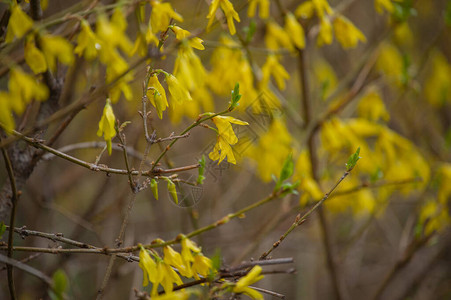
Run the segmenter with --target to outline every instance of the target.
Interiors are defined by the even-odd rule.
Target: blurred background
[[[202,127],[193,128],[189,137],[178,140],[161,162],[162,169],[196,164],[203,154],[207,160],[204,185],[194,186],[181,182],[177,184],[179,203],[175,205],[161,180],[158,201],[147,188],[137,194],[126,231],[124,246],[149,243],[158,238],[169,240],[216,221],[266,197],[274,188],[271,173],[278,177],[285,157],[292,152],[295,163],[294,181],[300,180],[299,195],[289,195],[256,208],[220,227],[193,238],[202,248],[204,255],[211,257],[220,250],[223,266],[233,266],[260,257],[289,227],[299,213],[304,213],[330,189],[343,173],[348,156],[361,146],[361,158],[356,168],[324,205],[325,228],[316,212],[290,234],[272,254],[271,258],[293,258],[294,264],[267,267],[263,270],[281,270],[281,274],[268,274],[256,286],[285,295],[286,299],[333,299],[338,297],[331,275],[332,262],[342,299],[373,299],[378,292],[379,299],[451,299],[451,241],[449,223],[451,184],[451,34],[451,1],[375,1],[392,3],[394,9],[377,11],[374,1],[328,1],[334,12],[329,14],[330,20],[345,15],[365,37],[355,47],[345,48],[337,40],[342,33],[335,31],[331,45],[318,45],[318,36],[321,32],[321,18],[317,15],[306,18],[295,12],[305,1],[270,1],[269,18],[248,17],[249,1],[231,1],[242,22],[236,22],[237,34],[231,37],[220,13],[210,32],[206,33],[208,1],[166,1],[185,18],[178,25],[203,39],[206,50],[193,50],[204,66],[205,95],[196,97],[197,90],[191,90],[194,103],[175,113],[169,108],[160,121],[153,106],[149,122],[159,138],[180,133],[195,120],[198,114],[208,111],[220,112],[227,108],[232,88],[225,73],[235,74],[243,95],[239,109],[228,115],[248,122],[249,126],[233,126],[239,141],[233,148],[237,164],[212,162],[207,156],[217,141],[215,132]],[[128,177],[89,170],[46,153],[37,164],[22,190],[17,209],[16,226],[48,233],[61,233],[66,237],[100,247],[113,247],[131,195]],[[32,256],[28,264],[50,276],[62,268],[69,278],[67,294],[70,299],[94,299],[105,273],[109,257],[96,254],[52,254],[15,251],[14,258],[20,260]],[[105,101],[96,101],[78,113],[52,147],[88,162],[94,162],[105,144],[96,134]],[[119,122],[131,121],[124,129],[132,167],[138,169],[146,144],[140,110],[146,67],[144,63],[136,68],[129,83],[133,91],[132,100],[121,99],[112,106]],[[72,83],[62,107],[82,97],[91,88],[104,86],[105,71],[100,62],[78,58],[72,67],[59,67],[59,75]],[[133,289],[142,290],[142,272],[137,263],[117,259],[104,298],[109,299],[135,298]],[[305,33],[305,48],[293,50],[282,47],[271,49],[265,39],[276,39],[267,32],[270,21],[283,26],[286,12],[294,12]],[[17,269],[15,279],[19,299],[48,299],[46,284]],[[263,67],[269,55],[275,53],[289,76],[284,90],[272,79],[262,88]],[[154,67],[173,73],[177,52],[175,37],[170,34],[164,46],[168,56],[153,61]],[[133,43],[139,30],[134,13],[137,1],[122,1],[128,17],[127,35]],[[112,156],[104,154],[98,162],[111,168],[126,169],[115,138]],[[15,246],[58,247],[60,243],[40,238],[15,236]],[[46,30],[76,41],[75,18]],[[64,11],[79,1],[50,0],[43,19]],[[152,145],[144,169],[148,169],[169,142]],[[0,273],[0,298],[8,298],[6,272],[2,265]],[[6,56],[23,65],[23,51],[19,46]],[[196,181],[198,172],[194,169],[177,174],[184,181]],[[307,122],[302,96],[308,93],[311,122]],[[0,185],[7,181],[6,165],[0,160]],[[61,124],[54,121],[42,138],[48,139]],[[316,152],[315,176],[308,151]],[[3,74],[0,83],[2,90],[7,88],[7,74]],[[251,67],[251,83],[247,83],[245,66]],[[86,18],[93,25],[98,14],[94,13]],[[9,147],[30,147],[17,142]],[[26,126],[32,127],[35,121],[31,116]],[[96,7],[113,3],[101,0]],[[221,59],[230,69],[222,71]],[[1,16],[9,8],[1,4]],[[315,121],[321,127],[312,134]],[[302,89],[302,77],[307,78],[307,85]],[[255,27],[255,33],[249,36],[249,29]],[[131,62],[138,60],[135,56],[127,59]],[[264,299],[278,299],[267,294]],[[146,7],[148,20],[151,7]],[[35,102],[31,114],[36,114]]]

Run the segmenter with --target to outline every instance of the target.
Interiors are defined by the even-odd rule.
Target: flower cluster
[[[153,296],[157,295],[159,285],[162,285],[165,293],[172,293],[174,284],[178,285],[182,284],[181,276],[188,278],[200,279],[200,276],[207,277],[212,271],[212,263],[210,259],[202,254],[200,248],[192,241],[183,236],[181,243],[182,249],[180,253],[176,251],[170,246],[163,247],[163,258],[160,257],[156,251],[145,250],[142,246],[139,254],[140,260],[139,266],[143,271],[143,286],[147,286],[150,281],[153,285],[151,295]]]

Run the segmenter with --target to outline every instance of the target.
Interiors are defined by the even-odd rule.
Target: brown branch
[[[6,149],[2,148],[1,150],[5,163],[8,175],[12,193],[11,200],[12,207],[11,210],[9,226],[14,228],[18,200],[19,194],[17,190],[16,182],[12,165],[8,154]],[[14,283],[13,268],[12,264],[8,264],[7,267],[8,283],[10,294],[11,299],[16,299],[16,295]],[[8,237],[8,243],[7,256],[10,260],[12,258],[13,250],[13,239],[14,237],[12,232],[9,232]]]

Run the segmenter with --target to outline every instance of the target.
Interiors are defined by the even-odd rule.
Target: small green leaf
[[[447,26],[451,26],[451,0],[449,0],[447,1],[447,5],[446,7],[444,16],[445,22]]]
[[[236,83],[236,84],[233,90],[232,89],[229,111],[231,111],[236,108],[239,104],[239,99],[240,101],[241,96],[239,93],[239,83]]]
[[[294,164],[292,158],[292,154],[289,154],[286,159],[282,168],[280,176],[279,181],[282,182],[286,180],[292,176],[294,169]]]
[[[206,162],[205,157],[203,154],[202,157],[198,162],[200,166],[198,169],[198,173],[197,184],[199,185],[203,184],[204,179],[205,181],[205,177],[204,175]]]
[[[156,200],[158,200],[158,183],[153,177],[150,183],[150,186],[153,194]]]
[[[246,33],[246,37],[245,40],[246,44],[247,44],[252,41],[252,39],[256,31],[256,24],[255,20],[252,19],[249,24],[250,25],[246,27],[242,30]]]
[[[6,227],[3,221],[0,223],[0,239],[1,239],[6,230]]]
[[[62,300],[63,298],[64,293],[66,290],[68,281],[66,273],[61,269],[58,269],[53,275],[52,277],[53,281],[53,290],[49,291],[50,298],[53,300]]]
[[[346,164],[346,168],[348,172],[352,170],[355,166],[357,162],[361,157],[359,155],[360,151],[360,147],[359,146],[355,153],[350,156],[347,163]]]
[[[172,180],[166,177],[165,179],[167,182],[167,188],[171,196],[176,204],[178,204],[178,198],[175,184],[172,181]]]

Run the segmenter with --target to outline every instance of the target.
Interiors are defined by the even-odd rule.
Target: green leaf
[[[206,162],[205,157],[203,154],[202,157],[198,162],[200,166],[198,169],[198,173],[197,184],[199,185],[203,184],[204,179],[205,181],[205,177],[204,175]]]
[[[239,99],[240,101],[241,96],[239,93],[239,83],[236,83],[236,84],[233,90],[232,89],[231,98],[229,109],[229,111],[231,111],[236,108],[239,104]]]
[[[250,25],[246,27],[242,30],[246,33],[245,43],[247,44],[252,41],[252,39],[256,31],[256,24],[255,20],[252,19],[249,24]]]
[[[448,0],[447,3],[447,4],[444,16],[445,22],[447,26],[451,26],[451,0]]]
[[[294,169],[294,164],[292,158],[292,154],[289,154],[286,159],[282,168],[280,176],[279,181],[282,182],[286,180],[292,176]]]
[[[156,200],[158,200],[158,183],[153,177],[150,183],[150,186],[153,194]]]
[[[346,168],[348,172],[352,170],[355,166],[357,162],[361,157],[359,155],[360,151],[360,147],[359,146],[355,153],[350,156],[347,163],[346,164]]]
[[[0,223],[0,239],[1,239],[6,230],[6,227],[3,221]]]
[[[66,274],[62,269],[58,269],[53,275],[52,277],[53,281],[53,290],[49,292],[50,298],[53,300],[61,300],[63,299],[63,295],[67,288],[68,279]]]

